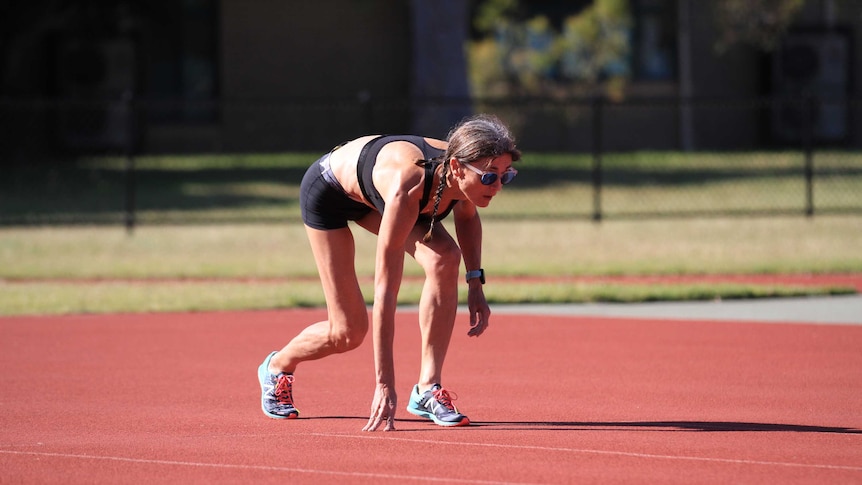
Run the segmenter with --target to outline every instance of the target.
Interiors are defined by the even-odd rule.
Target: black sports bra
[[[434,172],[441,162],[438,157],[442,156],[446,151],[430,146],[423,137],[414,135],[381,135],[369,141],[361,150],[357,164],[357,176],[360,188],[364,197],[376,207],[378,211],[382,214],[385,208],[385,201],[373,184],[372,173],[380,150],[388,143],[399,141],[406,141],[412,143],[421,150],[426,161],[423,194],[420,204],[420,210],[426,206],[430,200],[432,189]],[[437,220],[442,219],[450,213],[457,201],[455,199],[443,212],[438,213]],[[418,214],[417,222],[430,220],[430,215]]]

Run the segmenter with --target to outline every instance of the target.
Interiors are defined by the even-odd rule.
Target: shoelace
[[[451,401],[457,400],[457,396],[454,392],[450,395],[449,391],[443,388],[441,388],[436,390],[432,391],[432,395],[437,402],[444,406],[448,409],[456,413],[458,413],[457,409]]]
[[[294,375],[282,374],[278,376],[277,383],[274,392],[274,394],[278,403],[285,405],[293,406],[292,395],[292,384],[294,380]]]

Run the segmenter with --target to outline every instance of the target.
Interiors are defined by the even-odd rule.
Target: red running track
[[[396,433],[362,433],[374,388],[370,338],[356,351],[305,364],[299,370],[294,388],[302,419],[287,421],[268,420],[260,411],[256,369],[262,359],[307,324],[324,316],[320,310],[297,311],[1,318],[0,483],[417,483],[752,483],[862,483],[862,326],[496,315],[488,332],[478,339],[466,337],[466,317],[461,314],[447,364],[445,384],[459,394],[458,407],[475,422],[471,427],[446,429],[415,419],[402,408],[418,372],[416,313],[406,312],[399,316],[395,353],[400,400]]]

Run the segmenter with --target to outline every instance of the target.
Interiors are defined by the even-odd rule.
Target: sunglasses
[[[492,185],[498,180],[498,174],[493,172],[485,172],[465,162],[459,162],[463,165],[474,172],[481,175],[481,183],[484,185]],[[511,183],[517,174],[518,172],[513,168],[509,168],[500,175],[499,175],[501,183],[504,185]]]

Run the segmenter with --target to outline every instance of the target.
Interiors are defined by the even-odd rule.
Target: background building
[[[443,137],[451,124],[478,107],[493,110],[517,126],[522,146],[539,151],[585,151],[594,149],[598,139],[605,150],[666,149],[744,149],[798,144],[808,140],[832,146],[862,147],[857,80],[862,74],[862,3],[834,0],[808,0],[772,53],[740,43],[719,52],[720,35],[713,14],[717,1],[667,0],[631,0],[629,79],[622,99],[599,102],[590,96],[551,101],[533,98],[478,100],[470,95],[465,47],[479,0],[321,0],[313,3],[288,0],[152,0],[147,2],[78,0],[7,1],[0,9],[0,153],[7,161],[26,154],[127,150],[151,153],[176,152],[318,150],[368,132],[420,132]],[[541,13],[553,19],[593,4],[589,1],[544,0],[525,3],[529,14]]]

